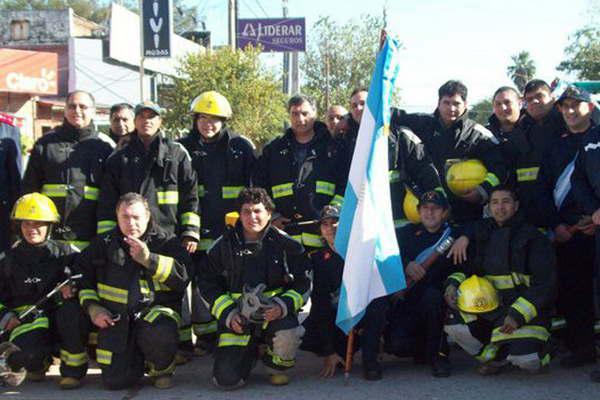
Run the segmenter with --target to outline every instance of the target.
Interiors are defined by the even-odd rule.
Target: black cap
[[[142,112],[142,111],[147,109],[152,111],[156,113],[156,114],[160,116],[162,114],[163,110],[159,105],[150,101],[145,101],[136,105],[135,110],[135,116],[136,116]]]
[[[445,195],[438,191],[432,190],[434,191],[429,191],[424,193],[420,196],[418,206],[421,206],[427,203],[431,203],[439,206],[445,209],[449,207],[448,201]]]
[[[320,213],[319,221],[320,223],[324,220],[328,218],[330,218],[339,219],[340,215],[340,211],[338,206],[330,205],[325,205],[322,209]]]
[[[573,85],[569,85],[562,94],[558,100],[559,105],[563,101],[567,99],[572,99],[583,102],[591,102],[592,100],[590,93],[584,90]]]

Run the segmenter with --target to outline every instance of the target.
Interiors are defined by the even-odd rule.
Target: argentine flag
[[[388,172],[388,141],[391,101],[394,85],[398,72],[399,44],[397,40],[388,36],[378,55],[369,90],[366,107],[363,112],[352,162],[335,242],[336,249],[345,261],[342,283],[336,321],[337,325],[348,334],[364,315],[367,306],[372,300],[398,291],[406,287],[405,279],[394,228],[392,213]]]

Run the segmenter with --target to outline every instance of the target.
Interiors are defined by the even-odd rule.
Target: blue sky
[[[437,88],[448,79],[461,79],[468,85],[470,103],[490,96],[497,87],[511,83],[505,72],[511,56],[522,50],[529,50],[538,68],[537,76],[550,81],[556,76],[568,78],[554,69],[564,57],[564,50],[570,34],[591,21],[588,12],[592,0],[506,0],[502,1],[476,0],[456,0],[452,1],[432,0],[408,1],[360,0],[288,0],[289,17],[306,17],[309,38],[311,25],[321,16],[328,15],[342,23],[352,18],[359,22],[361,14],[381,15],[383,8],[387,3],[389,26],[404,43],[399,84],[402,91],[402,106],[413,111],[433,111],[437,97]],[[188,5],[197,6],[200,13],[206,17],[207,28],[212,31],[214,45],[227,43],[227,0],[186,0]],[[282,0],[239,0],[239,18],[281,17],[282,13]],[[265,56],[266,63],[273,65],[280,61],[281,55]]]

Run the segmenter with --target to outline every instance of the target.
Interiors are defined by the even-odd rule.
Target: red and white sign
[[[0,49],[0,91],[20,93],[26,93],[52,95],[58,94],[57,82],[58,60],[58,55],[54,53],[8,49]]]

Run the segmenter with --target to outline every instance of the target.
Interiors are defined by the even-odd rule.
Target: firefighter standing
[[[148,201],[136,193],[127,193],[119,199],[116,206],[118,228],[96,238],[78,259],[77,266],[84,274],[79,295],[79,300],[94,324],[99,329],[96,359],[102,370],[103,383],[107,388],[115,390],[131,387],[142,378],[146,366],[148,374],[153,378],[155,387],[162,389],[172,387],[171,377],[175,368],[175,356],[179,342],[180,308],[184,290],[188,282],[186,267],[190,263],[188,255],[178,239],[155,224],[151,217]]]
[[[72,244],[81,249],[88,245],[90,240],[96,235],[96,216],[100,185],[103,177],[105,161],[113,150],[114,144],[106,135],[95,131],[92,122],[95,110],[95,102],[91,94],[81,91],[68,94],[64,121],[62,125],[40,138],[33,147],[23,181],[24,193],[40,192],[53,199],[63,220],[55,227],[54,238]]]
[[[60,294],[42,307],[42,312],[20,322],[17,316],[44,297],[59,283],[68,278],[77,250],[72,246],[51,239],[52,225],[58,223],[60,218],[53,202],[47,197],[38,193],[31,193],[20,198],[15,204],[11,217],[19,232],[20,240],[10,249],[0,257],[0,329],[5,329],[10,332],[6,339],[14,343],[23,350],[9,355],[8,364],[14,371],[26,367],[28,380],[42,381],[51,363],[56,343],[60,346],[59,354],[61,361],[59,386],[64,389],[72,389],[80,386],[80,380],[86,375],[88,358],[85,348],[87,330],[86,319],[69,286],[63,287]]]
[[[213,381],[219,388],[232,389],[245,384],[258,356],[257,347],[261,340],[267,345],[262,360],[270,374],[270,382],[275,385],[286,385],[290,379],[282,372],[294,366],[296,351],[300,343],[301,329],[298,322],[298,312],[308,297],[310,288],[310,279],[308,275],[309,264],[302,245],[270,224],[274,204],[263,188],[250,188],[242,190],[238,198],[240,218],[234,227],[229,227],[208,252],[208,261],[200,273],[198,284],[203,297],[209,303],[212,314],[218,322],[218,343],[213,370]],[[249,291],[259,296],[261,307],[256,299],[251,303],[244,300]],[[253,313],[245,313],[248,308]]]
[[[201,94],[192,101],[191,110],[194,116],[192,129],[188,135],[180,141],[190,154],[192,166],[197,175],[199,204],[198,214],[200,215],[201,223],[199,250],[194,255],[194,264],[202,263],[206,252],[217,238],[223,233],[225,214],[236,209],[236,199],[242,188],[250,186],[251,175],[256,161],[253,143],[236,133],[226,125],[226,121],[232,117],[232,111],[228,100],[218,92],[209,91]],[[201,346],[206,347],[216,331],[216,323],[205,310],[200,299],[196,294],[197,288],[193,288],[192,310],[201,307],[199,314],[192,312],[192,316],[202,318],[202,322],[193,320],[195,333]]]
[[[490,197],[490,212],[492,217],[477,221],[468,237],[467,244],[471,253],[464,268],[450,275],[446,283],[445,298],[452,311],[445,326],[447,334],[466,351],[484,363],[477,368],[480,375],[498,374],[504,366],[510,363],[530,372],[536,372],[549,364],[550,356],[548,352],[549,326],[549,313],[554,300],[554,287],[556,283],[555,258],[550,241],[533,226],[525,223],[521,214],[517,213],[519,206],[514,190],[506,186],[498,186],[492,190]],[[482,280],[476,277],[465,279],[471,273],[486,279]]]
[[[21,164],[20,133],[13,117],[0,113],[0,227],[9,227],[9,219],[11,210],[21,191]],[[10,242],[10,229],[2,229],[0,232],[0,252],[8,249]]]
[[[316,106],[313,99],[302,95],[295,95],[287,102],[291,125],[284,135],[276,138],[265,146],[259,159],[253,180],[254,185],[268,190],[277,208],[277,212],[273,217],[273,224],[279,228],[284,229],[286,224],[316,220],[322,207],[327,204],[342,204],[347,178],[347,150],[340,141],[332,139],[324,124],[316,120]],[[316,226],[306,225],[285,229],[288,233],[308,248],[319,248],[323,246]]]

